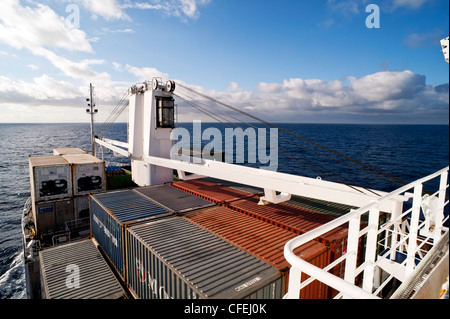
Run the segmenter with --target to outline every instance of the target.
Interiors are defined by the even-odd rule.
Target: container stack
[[[335,219],[349,212],[351,207],[322,201],[318,202],[311,199],[297,197],[285,203],[264,205],[258,205],[262,190],[243,187],[229,183],[218,183],[207,179],[203,180],[183,181],[173,182],[172,186],[189,193],[194,194],[221,206],[185,214],[185,217],[200,226],[265,260],[276,267],[281,271],[286,267],[291,267],[285,261],[282,253],[284,246],[288,240],[310,231]],[[319,267],[324,267],[342,256],[346,249],[348,229],[345,225],[315,239],[315,244],[309,247],[299,247],[295,254]],[[337,293],[321,284],[313,282],[302,290],[299,297],[319,299],[332,297]],[[344,271],[344,264],[338,264],[329,271],[338,276],[343,277]],[[278,250],[274,248],[278,240]],[[362,255],[362,251],[359,251],[358,258]],[[307,278],[301,278],[303,282]],[[364,245],[360,245],[362,250]]]
[[[132,180],[132,175],[130,170],[114,165],[108,165],[105,170],[106,171],[107,187],[108,190],[114,190],[132,187],[136,186]]]
[[[78,221],[89,217],[89,194],[102,192],[106,190],[105,183],[104,162],[90,155],[78,148],[55,148],[52,156],[29,157],[31,195],[33,218],[38,238],[46,243],[54,244],[54,240],[63,241],[69,239],[70,233],[66,226],[69,222],[76,226],[78,236],[82,230]]]
[[[182,215],[187,219],[199,226],[245,250],[277,268],[283,277],[283,285],[286,289],[283,294],[287,293],[288,271],[290,266],[284,257],[284,245],[290,240],[296,237],[294,233],[222,206],[216,206],[214,207],[195,211]],[[294,252],[299,257],[320,268],[323,268],[329,264],[330,258],[330,249],[325,245],[318,242],[311,242],[297,248]],[[318,282],[314,282],[300,291],[300,299],[325,299],[328,295],[328,286]],[[309,277],[303,275],[303,281]]]
[[[73,195],[71,169],[69,164],[60,156],[46,156],[42,157],[29,157],[30,183],[33,218],[37,235],[41,240],[45,237],[54,235],[59,231],[64,230],[66,220],[74,219],[73,212]]]
[[[124,254],[125,254],[125,230],[133,224],[140,223],[173,214],[163,207],[156,204],[133,190],[125,190],[121,191],[114,191],[90,196],[90,213],[91,236],[97,241],[108,257],[116,269],[119,275],[125,280],[126,270]]]
[[[298,206],[288,204],[263,206],[257,206],[258,197],[257,193],[218,184],[211,181],[198,180],[186,182],[158,185],[90,195],[91,221],[91,235],[99,245],[134,298],[142,299],[229,298],[282,298],[287,291],[290,264],[285,260],[283,251],[286,242],[305,232],[333,219],[330,215],[301,210]],[[340,229],[321,238],[297,248],[295,254],[320,268],[324,268],[337,258],[345,247],[346,229]],[[299,299],[328,299],[336,293],[327,286],[317,281],[313,281],[300,291]],[[332,271],[339,275],[344,270],[337,267]],[[302,275],[302,282],[308,280],[308,276]]]

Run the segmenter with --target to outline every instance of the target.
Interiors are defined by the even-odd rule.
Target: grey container
[[[131,190],[125,190],[123,191],[117,191],[93,195],[90,196],[90,208],[91,234],[103,249],[114,265],[122,277],[125,278],[124,256],[124,232],[126,228],[132,224],[156,218],[167,216],[173,214],[164,208],[157,205],[141,195]]]
[[[134,189],[135,191],[140,193],[161,205],[173,212],[182,213],[194,210],[210,207],[216,205],[211,202],[188,193],[173,187],[167,184],[163,184],[161,185],[151,186]]]
[[[43,299],[116,299],[125,298],[126,295],[121,285],[92,241],[90,239],[41,250],[40,255],[41,283],[41,294]]]
[[[126,232],[127,248],[126,252],[128,269],[127,276],[127,285],[134,297],[141,299],[240,299],[244,298],[277,299],[282,297],[284,288],[281,274],[275,268],[263,261],[203,229],[187,220],[180,217],[171,217],[145,224],[137,225],[128,228]]]

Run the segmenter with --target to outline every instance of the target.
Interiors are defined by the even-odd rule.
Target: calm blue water
[[[86,151],[90,150],[89,124],[0,124],[0,298],[23,298],[25,284],[22,257],[22,248],[20,224],[20,216],[24,204],[29,195],[28,156],[51,155],[54,147],[78,147]],[[434,172],[449,165],[449,126],[377,125],[288,124],[279,124],[284,128],[324,146],[369,165],[403,180],[409,182]],[[300,146],[291,145],[293,138],[280,132],[280,136],[288,140],[279,139],[280,152],[293,156],[282,148],[297,153],[302,157],[298,159],[312,167],[304,166],[279,154],[278,171],[312,177],[320,176],[324,179],[337,178],[331,171],[344,177],[361,186],[387,191],[394,190],[397,185],[348,167],[322,155],[308,151],[304,147],[325,153],[325,151],[299,141]],[[107,137],[123,141],[127,140],[127,124],[113,124]],[[126,162],[126,159],[116,159],[109,153],[105,153],[106,161]],[[213,126],[223,130],[226,126],[202,123],[202,129]],[[322,167],[313,166],[312,162]],[[328,153],[332,158],[337,156]],[[182,125],[189,129],[189,125]]]

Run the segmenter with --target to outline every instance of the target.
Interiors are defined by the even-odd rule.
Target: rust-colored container
[[[172,186],[213,202],[216,203],[229,203],[238,200],[255,196],[256,195],[246,192],[225,186],[205,180],[199,179],[200,180],[182,181],[173,182]]]
[[[258,205],[258,198],[248,198],[230,203],[229,206],[237,211],[245,214],[265,222],[287,230],[295,234],[300,235],[310,231],[335,219],[333,216],[324,214],[285,203],[265,205],[265,206]],[[317,238],[316,241],[324,244],[330,248],[330,263],[341,257],[346,248],[347,242],[348,229],[345,224]],[[344,274],[344,268],[342,263],[330,270],[331,273],[342,278]],[[334,291],[331,295],[335,295]]]
[[[283,275],[287,293],[288,273],[290,265],[283,256],[284,245],[290,240],[297,236],[295,233],[275,226],[225,207],[221,206],[199,210],[182,215],[199,226],[220,237],[276,267]],[[301,246],[294,251],[301,258],[321,268],[323,268],[330,263],[330,250],[326,245],[314,241]],[[300,295],[300,299],[325,299],[329,296],[328,287],[324,284],[316,281],[303,288]],[[306,280],[308,276],[303,274],[302,281]]]
[[[300,235],[310,231],[335,219],[331,216],[284,203],[263,205],[258,205],[259,199],[257,198],[246,198],[248,199],[235,201],[229,204],[230,207],[238,211],[282,228],[290,231],[296,234]],[[318,240],[327,244],[339,239],[339,232],[333,231],[331,234],[325,234]],[[346,232],[344,231],[340,233],[346,236]]]

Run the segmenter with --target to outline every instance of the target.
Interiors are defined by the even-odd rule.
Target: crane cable
[[[98,135],[100,136],[104,136],[115,121],[129,105],[129,101],[124,101],[129,97],[130,93],[128,89],[127,90],[119,101],[109,115],[101,127],[100,127]]]
[[[241,114],[251,118],[266,125],[270,126],[288,134],[294,137],[302,140],[313,145],[350,161],[373,171],[373,172],[370,172],[362,168],[353,166],[350,164],[344,162],[340,162],[368,173],[382,178],[400,185],[404,185],[408,184],[408,183],[391,175],[386,173],[379,170],[352,158],[312,141],[299,135],[289,131],[279,126],[261,119],[255,116],[215,99],[204,94],[196,91],[182,84],[177,83],[178,86],[191,92],[199,95],[205,98],[223,106]],[[377,174],[373,173],[374,172],[379,173]],[[337,159],[330,157],[335,160]]]
[[[190,96],[191,102],[178,94],[172,93],[177,97],[184,101],[184,102],[217,121],[231,128],[230,124],[243,129],[243,127],[237,124],[228,121],[224,118],[218,115],[217,114],[213,115],[200,106],[196,105],[191,101],[193,100]],[[382,196],[375,192],[362,186],[357,184],[338,174],[316,163],[293,152],[281,146],[278,147],[296,156],[309,162],[313,165],[318,167],[335,175],[339,178],[357,186],[377,196]],[[324,173],[307,164],[280,151],[282,155],[296,162],[308,167],[313,170],[324,176],[328,177],[329,179],[339,183],[342,183],[347,186],[361,193],[365,193],[364,192],[347,183],[337,180],[329,175]],[[234,117],[219,110],[214,109],[214,110],[241,122],[244,124],[254,128],[259,128],[249,123],[247,123]],[[195,102],[206,106],[212,108],[210,105],[197,101]],[[256,141],[256,137],[246,136]],[[225,121],[222,121],[216,118],[218,117]],[[266,147],[267,145],[267,139],[263,138],[266,142]],[[271,134],[269,131],[269,135]],[[270,145],[268,147],[271,148]]]

